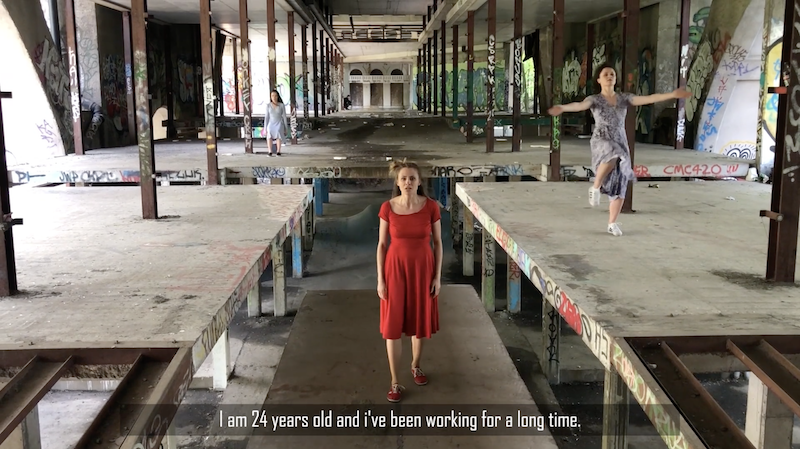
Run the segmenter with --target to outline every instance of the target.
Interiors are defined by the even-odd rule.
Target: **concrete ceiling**
[[[426,14],[430,0],[329,0],[335,17],[334,23],[349,22],[349,14],[369,17],[353,17],[355,24],[390,25],[412,20],[414,15]],[[348,42],[344,41],[338,44],[345,56],[364,63],[367,59],[415,62],[419,43],[401,43]],[[148,0],[148,12],[159,20],[170,23],[199,23],[199,0]],[[567,0],[565,10],[565,22],[584,22],[615,14],[623,8],[623,0]],[[212,19],[213,25],[239,36],[239,0],[211,0]],[[552,19],[552,2],[548,0],[525,0],[523,8],[523,33],[528,34],[545,25]],[[248,14],[250,21],[250,38],[254,45],[267,39],[266,14],[266,0],[248,0]],[[513,37],[514,0],[497,0],[497,26],[496,41],[500,43],[510,41]],[[291,9],[285,0],[276,0],[276,50],[279,58],[288,54],[287,10]],[[484,0],[475,0],[480,6],[475,11],[475,46],[485,45],[488,35],[487,24],[488,8]],[[295,14],[297,23],[295,31],[295,44],[299,55],[301,42],[301,19]],[[467,45],[466,23],[459,23],[459,47]],[[452,47],[452,28],[448,27],[446,39],[448,53]],[[661,0],[640,0],[642,8],[658,3]],[[114,0],[114,3],[126,8],[130,8],[130,0]],[[388,17],[399,15],[405,17]]]
[[[334,14],[343,15],[414,15],[421,16],[427,13],[427,8],[434,2],[431,0],[327,0],[327,3]]]

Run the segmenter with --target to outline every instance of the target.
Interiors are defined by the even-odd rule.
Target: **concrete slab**
[[[531,176],[542,178],[548,171],[542,167],[549,164],[549,139],[524,135],[521,152],[511,153],[511,141],[498,141],[492,154],[485,152],[485,139],[477,138],[470,144],[465,143],[465,137],[450,125],[450,120],[439,117],[416,117],[401,113],[359,114],[353,112],[340,116],[329,116],[318,121],[324,125],[318,130],[308,130],[298,145],[284,145],[281,158],[268,156],[265,140],[255,139],[255,154],[245,154],[243,140],[219,140],[219,166],[228,178],[384,178],[388,176],[388,160],[406,158],[420,163],[432,177]],[[15,184],[80,183],[133,183],[139,181],[138,147],[131,147],[91,150],[87,155],[62,157],[38,166],[17,166],[9,168],[10,178]],[[676,149],[661,145],[635,144],[635,171],[641,177],[696,177],[713,178],[746,176],[753,161],[731,158],[718,154]],[[202,183],[208,178],[205,145],[199,140],[195,142],[156,142],[155,164],[159,179],[168,182],[185,182]],[[593,176],[588,139],[562,137],[562,174],[571,179],[581,179]]]
[[[757,215],[761,209],[769,209],[771,186],[757,183],[663,183],[658,189],[635,186],[634,208],[638,212],[620,217],[625,235],[618,239],[606,233],[607,211],[603,206],[593,211],[588,204],[585,185],[566,183],[458,183],[457,193],[485,227],[496,236],[501,246],[523,262],[526,273],[539,285],[544,281],[547,300],[559,294],[578,306],[573,324],[588,331],[595,327],[613,337],[761,334],[800,334],[800,311],[786,307],[800,298],[800,289],[770,285],[763,280],[766,264],[768,220]]]
[[[15,217],[24,218],[24,225],[15,227],[14,234],[20,295],[0,300],[0,348],[49,346],[53,344],[83,346],[172,343],[194,345],[195,368],[199,366],[228,325],[236,307],[245,298],[271,260],[271,242],[283,242],[312,200],[312,186],[288,185],[282,186],[192,187],[158,190],[159,213],[163,218],[156,221],[141,219],[141,196],[139,188],[125,187],[101,189],[60,188],[42,189],[12,189],[11,202]]]
[[[390,381],[385,345],[378,331],[379,302],[373,290],[349,291],[312,291],[308,293],[296,318],[280,363],[265,402],[267,406],[311,404],[383,406]],[[536,408],[534,403],[474,290],[469,286],[443,286],[440,301],[442,330],[426,343],[422,365],[429,377],[429,384],[418,388],[404,368],[401,381],[407,388],[401,407],[428,405],[452,406],[471,404],[508,404]],[[557,448],[553,438],[545,431],[535,436],[436,436],[387,435],[351,436],[326,437],[326,447],[395,447],[401,439],[404,447],[423,448],[461,448],[518,447]],[[247,447],[279,448],[307,447],[319,440],[314,436],[261,436],[254,434]],[[410,366],[410,342],[405,339],[402,367]]]
[[[774,285],[763,280],[766,264],[768,222],[758,216],[760,210],[769,209],[771,186],[754,183],[665,183],[658,189],[637,187],[634,198],[635,214],[621,216],[625,235],[617,238],[606,233],[607,211],[588,207],[585,185],[570,183],[457,183],[457,195],[532,282],[606,369],[615,369],[665,440],[679,435],[685,445],[698,440],[694,432],[673,419],[664,405],[672,403],[627,341],[626,337],[672,337],[750,335],[800,335],[800,311],[790,305],[800,300],[798,285]]]

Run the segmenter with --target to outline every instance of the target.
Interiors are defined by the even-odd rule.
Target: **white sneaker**
[[[619,227],[617,223],[611,223],[613,224],[609,224],[607,229],[608,233],[612,234],[617,237],[622,235],[622,232]]]
[[[595,207],[599,206],[601,194],[600,189],[597,189],[592,186],[593,187],[590,187],[588,192],[589,202],[590,206]]]

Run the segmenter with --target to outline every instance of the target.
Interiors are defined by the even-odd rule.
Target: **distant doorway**
[[[404,91],[404,83],[392,83],[390,86],[390,93],[391,107],[401,108],[405,105],[403,103]]]
[[[384,91],[382,83],[370,83],[370,107],[383,107],[384,103],[383,99]]]
[[[363,98],[364,94],[363,83],[350,83],[350,98],[353,107],[363,107],[364,103]]]

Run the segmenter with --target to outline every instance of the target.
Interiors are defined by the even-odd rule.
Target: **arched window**
[[[359,76],[357,75],[362,75],[362,72],[358,69],[353,69],[350,73],[350,75]]]
[[[383,75],[382,71],[378,69],[374,69],[369,73],[372,75],[376,75],[380,76]]]
[[[398,69],[394,69],[391,73],[391,75],[403,75],[403,74],[402,70]]]

